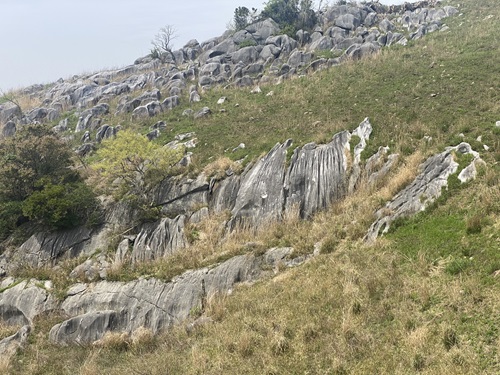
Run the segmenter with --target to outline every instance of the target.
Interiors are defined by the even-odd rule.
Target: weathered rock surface
[[[203,311],[207,298],[216,293],[225,293],[232,289],[237,283],[254,281],[259,278],[273,273],[272,269],[280,264],[291,266],[296,264],[292,261],[286,260],[293,250],[289,248],[284,249],[270,249],[262,256],[244,255],[235,257],[211,269],[207,268],[186,272],[167,283],[156,279],[140,279],[129,283],[105,281],[91,284],[77,284],[68,290],[67,297],[60,306],[71,318],[53,327],[49,336],[52,342],[64,345],[75,343],[80,344],[88,344],[102,338],[107,331],[121,331],[131,333],[140,327],[151,329],[155,333],[189,317],[193,309]]]
[[[301,148],[295,149],[286,178],[285,185],[287,198],[286,203],[286,209],[290,210],[297,207],[302,218],[306,218],[321,209],[325,208],[331,203],[344,197],[346,193],[347,165],[349,154],[349,144],[350,136],[349,132],[343,132],[335,135],[332,141],[328,144],[319,146],[313,143],[308,144]]]
[[[31,325],[32,319],[41,313],[55,309],[57,305],[57,301],[49,292],[50,282],[43,283],[36,280],[22,281],[16,284],[14,280],[10,278],[1,283],[1,288],[8,288],[0,294],[0,317],[6,324],[13,325]]]
[[[0,340],[0,358],[5,360],[9,358],[15,354],[17,350],[24,347],[27,342],[29,335],[31,331],[31,327],[29,325],[25,325],[15,334]]]
[[[50,234],[42,233],[37,233],[32,236],[23,244],[19,248],[13,258],[22,258],[22,263],[27,266],[37,267],[41,267],[45,265],[52,265],[62,257],[67,257],[72,258],[81,254],[91,242],[92,231],[83,227],[73,229]]]
[[[398,219],[410,216],[424,210],[439,197],[441,196],[442,189],[447,187],[449,176],[457,172],[459,165],[454,159],[453,153],[466,154],[470,154],[474,156],[473,165],[479,158],[479,154],[471,149],[470,145],[466,143],[462,143],[455,147],[450,147],[444,152],[433,156],[428,159],[420,166],[421,172],[412,183],[399,193],[381,209],[376,213],[377,219],[371,226],[366,236],[366,240],[371,241],[375,239],[379,234],[387,233],[390,227],[391,223]],[[462,175],[462,182],[468,180]],[[460,172],[459,177],[468,167]]]
[[[172,254],[182,248],[187,247],[187,241],[183,232],[185,220],[185,216],[181,215],[173,219],[166,218],[162,219],[158,222],[149,224],[145,224],[135,240],[131,256],[133,262],[143,262],[161,258]]]

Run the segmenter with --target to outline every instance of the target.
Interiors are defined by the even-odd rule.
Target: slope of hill
[[[407,46],[394,46],[358,61],[351,61],[273,85],[261,85],[261,92],[251,93],[249,88],[224,88],[217,86],[201,93],[201,101],[188,104],[194,112],[210,105],[213,114],[195,121],[182,113],[189,107],[183,104],[154,118],[165,122],[168,128],[155,141],[162,145],[182,133],[195,132],[198,140],[190,169],[194,175],[222,155],[232,158],[215,169],[219,173],[245,156],[249,161],[272,148],[274,144],[292,138],[297,145],[329,140],[335,132],[353,128],[368,115],[373,127],[372,139],[361,156],[365,160],[383,145],[400,154],[400,161],[376,187],[363,184],[353,194],[305,221],[294,215],[255,231],[238,231],[223,242],[220,225],[226,218],[214,217],[190,228],[190,240],[197,245],[171,259],[116,270],[107,277],[117,280],[156,277],[165,281],[189,268],[199,268],[251,250],[258,257],[271,247],[293,247],[297,258],[317,247],[316,256],[292,270],[285,262],[275,264],[270,277],[232,289],[229,294],[212,294],[186,321],[158,336],[141,329],[133,335],[111,333],[93,345],[60,347],[48,341],[48,330],[68,317],[53,312],[36,316],[26,347],[4,365],[7,372],[38,374],[80,373],[85,374],[244,373],[329,373],[346,374],[373,373],[492,374],[500,372],[500,254],[499,189],[500,128],[494,124],[500,120],[500,42],[497,30],[500,23],[500,8],[495,0],[476,1],[464,0],[459,8],[461,14],[445,20],[450,29],[409,42]],[[462,184],[454,174],[449,180],[448,188],[438,200],[416,216],[396,221],[388,233],[369,245],[363,239],[378,210],[418,174],[418,165],[428,157],[463,141],[470,143],[484,161],[475,180]],[[57,269],[30,269],[17,271],[18,283],[24,278],[51,279],[62,294],[71,282],[67,275],[79,262],[62,262]],[[105,114],[100,121],[115,126],[119,125],[146,133],[152,119],[142,120],[125,115]],[[467,156],[453,155],[460,165],[471,162]],[[222,95],[227,100],[219,109],[215,103]],[[14,331],[2,326],[2,338]],[[69,115],[70,126],[76,126],[79,120]],[[121,103],[108,102],[113,112]]]

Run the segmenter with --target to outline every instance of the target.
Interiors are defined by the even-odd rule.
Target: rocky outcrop
[[[187,244],[183,229],[184,229],[185,217],[181,215],[173,219],[166,218],[162,219],[158,222],[144,225],[135,240],[131,256],[133,262],[140,262],[149,261],[165,257],[174,253],[180,249],[185,248]]]
[[[372,241],[380,234],[387,233],[390,227],[391,223],[400,218],[408,217],[426,209],[431,204],[442,194],[442,189],[447,187],[449,176],[456,173],[460,164],[455,161],[454,153],[461,154],[469,154],[473,155],[474,159],[470,165],[460,171],[458,177],[463,183],[476,176],[471,171],[480,159],[478,153],[472,150],[469,144],[462,143],[455,147],[450,147],[444,152],[433,156],[428,159],[420,166],[421,172],[412,183],[399,193],[381,209],[376,214],[377,219],[371,226],[365,238],[368,241]]]
[[[41,313],[55,309],[57,305],[56,299],[50,294],[51,282],[40,282],[35,280],[16,282],[11,277],[2,282],[0,286],[5,290],[0,295],[0,317],[7,325],[32,325],[32,319]]]
[[[103,337],[106,332],[115,331],[131,333],[142,326],[156,333],[186,319],[195,311],[203,312],[207,299],[216,293],[226,293],[239,283],[250,282],[274,273],[273,269],[280,265],[291,266],[297,263],[287,259],[293,250],[291,248],[268,250],[264,255],[258,256],[250,254],[235,257],[214,267],[188,271],[169,282],[164,282],[157,279],[141,279],[131,282],[102,282],[91,284],[77,284],[68,290],[66,298],[59,307],[72,318],[52,327],[49,336],[51,341],[58,344],[89,344]]]
[[[0,358],[4,360],[9,358],[15,354],[17,350],[24,347],[27,342],[29,335],[31,331],[31,326],[25,325],[15,334],[0,340]]]
[[[53,265],[62,257],[67,257],[72,258],[80,255],[85,248],[90,243],[92,231],[84,227],[80,227],[75,229],[53,233],[37,233],[32,236],[16,251],[15,258],[22,258],[22,262],[25,266],[40,267],[47,265]]]
[[[221,84],[242,87],[254,85],[260,82],[276,82],[308,70],[334,66],[348,59],[359,59],[377,52],[380,48],[398,44],[405,45],[410,39],[419,39],[431,32],[448,28],[442,23],[445,18],[458,14],[458,10],[452,6],[432,7],[427,1],[387,7],[375,1],[359,5],[332,5],[321,14],[319,23],[311,32],[299,29],[295,39],[282,33],[278,24],[271,19],[262,20],[234,33],[229,32],[201,43],[193,39],[180,49],[155,59],[149,56],[137,59],[133,65],[88,75],[77,76],[56,82],[47,89],[41,84],[34,89],[25,89],[26,95],[37,97],[43,101],[43,107],[30,108],[23,113],[16,104],[9,102],[0,105],[0,127],[11,121],[16,125],[37,122],[55,121],[64,111],[73,110],[80,119],[75,131],[95,130],[100,127],[103,116],[108,113],[107,103],[116,98],[118,102],[116,114],[132,114],[135,119],[147,119],[178,105],[182,93],[193,84],[206,89]],[[201,98],[198,91],[189,90],[190,102],[198,102]],[[324,52],[330,52],[339,58],[319,58]],[[207,113],[201,112],[200,117]]]
[[[287,150],[291,145],[293,141],[289,140],[282,144],[277,144],[265,157],[260,160],[249,170],[243,175],[241,181],[234,208],[231,213],[232,217],[228,227],[233,228],[237,225],[242,225],[254,227],[266,222],[279,220],[282,214],[284,199],[284,192],[283,188],[285,173],[285,167]]]

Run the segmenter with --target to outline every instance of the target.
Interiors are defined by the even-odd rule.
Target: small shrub
[[[466,225],[466,233],[469,234],[476,234],[481,233],[484,221],[483,216],[476,214],[467,220]]]
[[[328,237],[321,245],[321,246],[320,250],[321,254],[328,254],[332,253],[336,250],[338,246],[340,241],[337,239],[332,237]]]
[[[416,371],[421,371],[424,369],[425,365],[425,359],[423,355],[419,353],[415,355],[413,361],[413,367],[415,370]]]
[[[443,338],[443,344],[446,349],[448,351],[453,347],[458,345],[459,341],[458,337],[455,331],[451,328],[447,328],[444,333]]]
[[[469,261],[466,259],[455,259],[448,263],[445,269],[446,272],[452,276],[457,275],[463,272],[469,265]]]
[[[249,39],[250,40],[245,40],[239,44],[239,49],[252,46],[256,46],[257,44],[255,40]]]

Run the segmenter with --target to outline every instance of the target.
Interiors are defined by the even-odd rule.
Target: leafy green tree
[[[38,181],[44,178],[56,183],[62,178],[69,179],[78,179],[77,174],[70,170],[72,153],[69,147],[51,131],[41,126],[30,126],[18,131],[14,137],[5,139],[0,142],[0,201],[22,201],[32,194],[37,188]]]
[[[282,30],[284,32],[293,36],[298,29],[311,29],[315,24],[317,19],[314,10],[312,9],[313,1],[311,0],[269,0],[265,5],[264,9],[261,14],[261,18],[272,18],[278,23]]]
[[[70,228],[90,222],[94,223],[98,218],[99,213],[95,196],[91,189],[83,182],[55,185],[50,182],[42,185],[42,190],[36,191],[25,200],[22,205],[22,213],[31,220],[39,222],[52,229],[59,229]]]
[[[250,11],[249,9],[243,6],[242,6],[235,8],[234,15],[234,27],[236,31],[244,29],[249,23]]]
[[[183,155],[183,149],[170,149],[151,142],[144,136],[128,130],[123,130],[118,133],[116,138],[104,140],[101,147],[96,154],[97,162],[92,165],[93,169],[100,173],[106,180],[108,187],[112,187],[119,198],[139,199],[142,204],[151,204],[152,200],[149,193],[160,183],[174,172],[175,166]]]
[[[72,160],[73,154],[68,145],[60,139],[49,129],[39,125],[24,127],[12,137],[0,141],[0,239],[4,239],[20,225],[26,222],[34,222],[50,229],[66,228],[86,223],[89,218],[98,211],[98,204],[93,192],[83,181],[78,172],[74,169]]]

